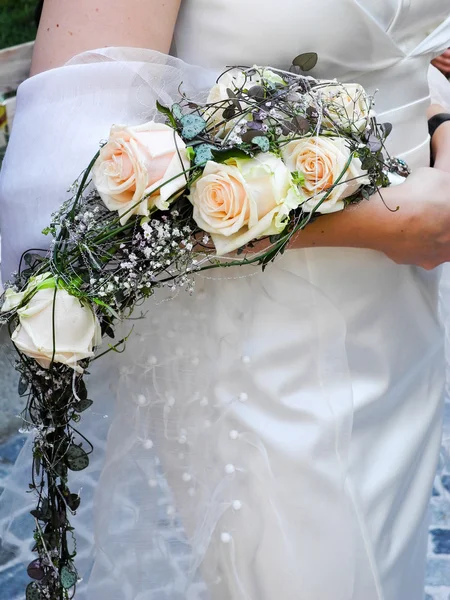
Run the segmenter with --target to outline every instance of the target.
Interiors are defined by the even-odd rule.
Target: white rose
[[[193,213],[194,219],[200,228],[211,234],[218,255],[223,256],[245,245],[253,240],[282,232],[286,224],[286,220],[291,210],[299,206],[302,199],[293,185],[290,173],[281,159],[270,153],[262,153],[251,159],[233,159],[224,164],[209,161],[206,165],[202,176],[193,184],[189,198],[194,208]]]
[[[290,171],[299,173],[304,179],[300,186],[301,192],[308,198],[301,207],[307,212],[312,212],[320,201],[337,181],[343,172],[350,158],[350,152],[345,139],[334,137],[311,137],[290,141],[282,150],[282,155],[285,162]],[[370,183],[367,172],[362,169],[360,158],[353,158],[339,182],[332,190],[324,201],[316,211],[324,214],[342,210],[345,206],[344,199],[354,194],[364,184]]]
[[[40,275],[32,277],[29,280],[27,286],[23,291],[19,292],[14,291],[12,288],[8,288],[5,292],[4,299],[0,312],[8,312],[14,310],[21,305],[26,297],[36,290],[48,287],[55,288],[55,281],[51,272],[47,272]]]
[[[44,368],[49,368],[52,358],[55,363],[61,363],[69,366],[78,372],[82,372],[82,368],[76,364],[82,359],[92,357],[94,347],[101,343],[101,334],[99,322],[91,307],[81,303],[79,299],[71,295],[65,289],[58,289],[52,288],[39,289],[26,305],[18,310],[19,324],[12,335],[12,341],[21,352],[34,359]]]
[[[227,132],[243,118],[238,117],[229,121],[224,125],[223,110],[230,106],[230,100],[227,90],[230,89],[234,92],[243,89],[249,90],[252,86],[261,84],[262,77],[275,84],[285,85],[284,80],[274,72],[269,69],[263,69],[255,65],[253,68],[257,71],[250,76],[245,74],[241,69],[232,69],[224,73],[216,84],[211,89],[207,99],[207,103],[214,103],[216,107],[212,107],[205,111],[204,117],[212,123],[216,125],[222,124],[223,128],[222,132]],[[245,110],[249,105],[240,99],[241,106]]]
[[[122,218],[120,223],[125,224],[133,214],[148,215],[149,208],[156,207],[165,211],[169,206],[169,199],[186,186],[186,179],[183,173],[190,165],[184,142],[168,125],[152,122],[133,127],[125,127],[114,125],[111,129],[109,140],[100,150],[100,154],[93,168],[93,182],[106,206],[113,211],[117,211]],[[168,182],[178,174],[180,176]]]
[[[372,110],[370,101],[363,87],[358,84],[345,84],[337,83],[318,87],[314,89],[314,93],[320,97],[323,106],[329,115],[324,115],[324,123],[327,127],[331,127],[335,124],[345,129],[360,131],[364,130],[368,124],[370,119],[375,116],[375,112]]]

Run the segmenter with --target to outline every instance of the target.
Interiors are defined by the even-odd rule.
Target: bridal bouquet
[[[126,340],[113,340],[104,351],[97,351],[103,337],[114,338],[115,323],[130,316],[136,306],[160,288],[193,290],[196,272],[214,268],[256,264],[266,268],[306,226],[322,214],[340,211],[350,204],[369,198],[395,178],[409,174],[405,162],[389,157],[383,146],[391,125],[377,123],[372,99],[360,85],[316,80],[303,72],[315,65],[315,54],[298,56],[289,72],[268,67],[232,68],[221,75],[203,102],[186,97],[181,87],[179,101],[171,106],[156,105],[159,118],[136,126],[113,125],[109,136],[73,188],[73,195],[53,217],[46,233],[53,237],[49,253],[25,252],[14,280],[4,294],[1,319],[8,327],[18,355],[19,393],[28,399],[24,419],[34,438],[31,491],[36,494],[34,549],[38,556],[27,568],[32,580],[26,590],[26,600],[65,599],[74,597],[78,579],[73,529],[68,519],[80,505],[80,496],[70,491],[68,472],[87,468],[92,447],[75,426],[92,403],[84,379],[91,362],[109,351],[121,351]]]

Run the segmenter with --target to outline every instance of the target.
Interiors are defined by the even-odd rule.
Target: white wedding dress
[[[73,487],[83,486],[83,504],[75,523],[79,534],[80,569],[83,575],[78,598],[87,600],[422,600],[427,539],[427,507],[439,453],[443,404],[444,366],[443,335],[438,316],[438,273],[395,264],[375,251],[340,248],[290,250],[263,274],[255,268],[218,271],[197,277],[195,293],[169,298],[158,295],[146,304],[147,320],[137,321],[125,354],[98,362],[87,384],[95,404],[80,425],[97,447],[91,470],[74,476]],[[77,57],[68,66],[36,76],[21,86],[16,120],[1,182],[4,274],[14,268],[23,248],[43,245],[39,233],[74,178],[88,162],[112,122],[139,122],[149,117],[156,94],[168,102],[182,73],[186,85],[199,88],[227,65],[254,63],[288,68],[293,57],[308,50],[320,54],[313,76],[361,82],[370,93],[377,89],[376,108],[381,120],[394,124],[388,150],[406,159],[413,169],[430,164],[426,109],[430,101],[427,73],[430,59],[449,45],[450,8],[444,0],[183,0],[172,53],[204,71],[144,50],[109,49]],[[29,443],[5,492],[3,507],[26,510],[19,498],[26,487]],[[19,537],[12,521],[4,538],[13,543]],[[439,20],[443,23],[427,37],[427,31]]]

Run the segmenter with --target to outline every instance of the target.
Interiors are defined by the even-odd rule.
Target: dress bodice
[[[450,8],[447,0],[320,0],[244,0],[184,0],[175,32],[174,50],[179,57],[188,62],[219,69],[226,65],[259,64],[288,68],[294,56],[307,51],[316,51],[319,56],[319,62],[311,74],[318,77],[357,81],[370,92],[377,90],[376,109],[383,119],[396,125],[389,143],[391,152],[404,155],[416,164],[423,163],[427,140],[425,109],[429,99],[427,69],[432,55],[450,46]]]

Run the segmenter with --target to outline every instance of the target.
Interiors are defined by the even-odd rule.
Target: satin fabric
[[[219,600],[422,600],[428,503],[440,446],[444,373],[442,327],[438,318],[438,271],[429,273],[414,267],[396,265],[380,253],[366,250],[313,248],[288,252],[263,274],[253,269],[237,269],[198,278],[195,294],[151,299],[147,321],[140,321],[125,355],[94,369],[89,386],[96,405],[83,420],[84,431],[93,433],[97,451],[91,470],[74,477],[74,485],[83,485],[88,497],[76,522],[80,534],[81,598],[100,600],[212,599]],[[383,0],[374,10],[368,1],[332,0],[265,2],[228,0],[184,0],[176,30],[173,52],[206,71],[146,51],[113,49],[82,55],[63,68],[40,75],[22,85],[11,144],[0,184],[3,232],[22,230],[23,239],[3,233],[4,259],[8,269],[25,246],[43,243],[37,232],[60,201],[62,193],[95,152],[95,140],[106,136],[111,121],[138,122],[148,115],[155,98],[171,99],[180,77],[197,90],[227,64],[271,64],[285,68],[299,52],[315,50],[320,54],[315,76],[361,82],[371,93],[378,88],[376,109],[394,127],[388,148],[415,168],[429,164],[425,109],[430,100],[427,78],[429,59],[448,45],[450,20],[445,0],[434,0],[425,7],[445,22],[428,37],[424,2]],[[20,475],[29,460],[26,449],[6,493],[13,503],[20,493]],[[18,534],[12,521],[8,536],[14,543]],[[30,215],[30,197],[40,207]],[[96,498],[93,512],[90,492],[94,487]],[[27,164],[26,178],[18,168]],[[113,413],[111,396],[118,396]],[[108,430],[105,456],[101,451]]]

